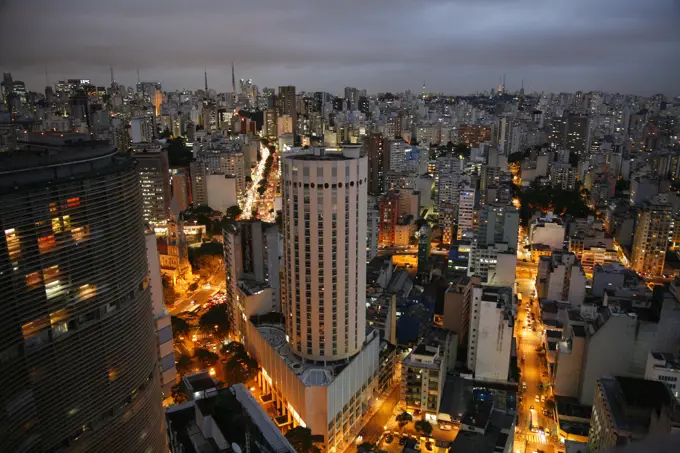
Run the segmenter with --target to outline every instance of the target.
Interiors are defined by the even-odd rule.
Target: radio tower
[[[235,75],[234,64],[232,60],[231,64],[232,78],[232,87],[233,93],[234,103],[235,105],[237,101],[236,84],[235,79]]]

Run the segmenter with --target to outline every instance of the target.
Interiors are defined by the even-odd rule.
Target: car
[[[533,326],[532,329],[532,331],[536,332],[536,330],[537,330],[535,326]]]
[[[545,395],[541,395],[540,400],[542,401],[540,402],[545,402]]]
[[[407,436],[402,436],[402,438],[401,436],[398,443],[402,446],[405,445],[406,442],[408,438]]]
[[[552,415],[550,411],[546,409],[545,408],[542,412],[544,416],[548,417],[552,417]]]
[[[386,444],[391,444],[394,439],[393,435],[389,433],[387,435],[386,433],[384,440]]]
[[[425,446],[428,451],[432,451],[433,447],[432,442],[428,441],[425,444]]]
[[[530,407],[530,411],[534,411],[534,407],[532,404]]]
[[[537,394],[534,399],[536,403],[539,403],[540,402],[540,398]]]
[[[522,384],[523,389],[526,389],[527,388],[527,384],[525,380]]]
[[[525,360],[523,356],[520,361],[521,364],[524,364],[525,362]]]

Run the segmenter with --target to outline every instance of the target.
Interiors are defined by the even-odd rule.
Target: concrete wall
[[[209,206],[213,209],[224,213],[228,208],[237,204],[236,179],[219,174],[215,174],[213,175],[206,175],[206,181],[207,201]]]

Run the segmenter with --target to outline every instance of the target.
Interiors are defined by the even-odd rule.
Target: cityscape
[[[591,91],[539,92],[501,72],[496,85],[465,94],[448,94],[423,83],[417,88],[379,91],[340,85],[333,91],[308,91],[284,78],[274,87],[264,87],[234,60],[227,75],[203,69],[194,89],[178,89],[136,73],[136,82],[120,83],[113,63],[106,81],[83,72],[75,78],[45,79],[45,87],[23,82],[19,71],[4,71],[0,85],[0,283],[4,312],[0,320],[0,452],[315,453],[604,453],[630,445],[656,452],[680,449],[680,96]]]

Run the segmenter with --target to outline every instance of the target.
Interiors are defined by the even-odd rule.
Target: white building
[[[550,247],[551,250],[560,250],[564,248],[565,226],[561,220],[561,219],[552,215],[552,213],[548,213],[548,215],[535,220],[530,226],[529,237],[530,245],[533,247],[541,245]]]
[[[649,351],[644,378],[648,380],[657,380],[665,383],[677,399],[680,399],[680,358],[675,354]]]
[[[240,152],[234,152],[230,153],[221,153],[219,158],[220,166],[220,170],[222,174],[235,178],[235,183],[237,195],[237,198],[240,199],[244,197],[246,190],[246,162],[244,153]]]
[[[580,263],[574,254],[570,252],[554,250],[550,259],[541,259],[539,262],[539,267],[537,279],[537,294],[540,299],[547,299],[557,301],[569,301],[573,307],[579,307],[584,302],[586,287],[586,278],[585,273]]]
[[[156,240],[156,236],[152,228],[145,232],[145,241],[149,274],[149,281],[157,342],[158,362],[161,388],[165,397],[171,397],[171,387],[176,383],[177,373],[175,364],[174,345],[171,322],[171,316],[164,303],[160,261]]]
[[[319,149],[313,154],[288,155],[284,158],[282,175],[284,239],[284,275],[290,319],[288,330],[291,346],[296,353],[310,360],[338,360],[353,356],[362,348],[365,332],[365,292],[366,268],[365,255],[367,219],[367,192],[365,187],[367,175],[367,158],[358,156],[359,148],[352,148],[351,152],[333,153]]]
[[[131,119],[130,135],[132,143],[147,143],[152,141],[154,137],[154,133],[153,118],[149,116],[136,116]]]
[[[470,328],[468,336],[468,344],[467,367],[474,372],[475,379],[491,381],[507,381],[509,372],[511,351],[512,352],[514,320],[512,311],[513,307],[513,292],[512,287],[480,286],[473,286],[470,313]]]
[[[476,190],[470,187],[465,187],[460,190],[458,209],[458,213],[457,220],[458,218],[457,239],[460,240],[467,232],[471,234],[474,229]]]
[[[320,149],[311,154],[293,154],[283,157],[282,176],[284,269],[282,305],[285,313],[279,320],[255,318],[248,321],[246,327],[247,348],[261,366],[258,382],[264,395],[272,398],[291,424],[309,427],[314,435],[321,435],[329,452],[343,451],[359,432],[361,418],[375,402],[378,372],[380,339],[377,330],[366,330],[366,276],[367,180],[368,166],[366,157],[360,155],[360,147],[351,147],[339,152],[326,152]]]
[[[366,263],[370,262],[378,253],[379,228],[380,212],[377,201],[373,200],[369,205],[367,212],[367,231],[366,254]]]
[[[246,330],[246,320],[251,316],[281,311],[279,232],[277,225],[263,222],[259,220],[243,220],[231,225],[224,230],[224,256],[226,279],[226,291],[233,334],[242,340]]]
[[[207,203],[212,209],[225,213],[229,207],[234,206],[238,204],[238,196],[236,186],[237,181],[236,178],[221,174],[209,174],[205,176]]]

